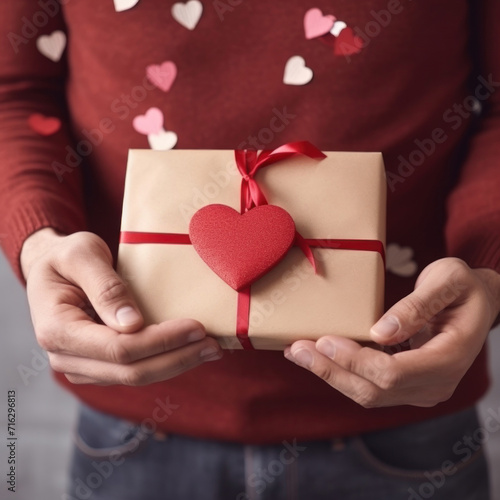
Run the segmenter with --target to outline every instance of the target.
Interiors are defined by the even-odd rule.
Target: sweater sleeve
[[[62,176],[56,165],[65,166],[66,149],[72,142],[66,110],[64,89],[66,72],[65,50],[66,42],[66,31],[59,1],[35,2],[31,0],[1,0],[0,8],[0,243],[7,258],[19,278],[23,281],[19,261],[20,250],[25,239],[34,232],[44,227],[51,227],[63,233],[68,234],[85,228],[81,176],[78,168],[65,170]]]
[[[472,267],[487,267],[500,272],[500,33],[498,29],[498,21],[500,17],[500,2],[496,0],[484,0],[476,3],[471,3],[471,8],[480,8],[479,18],[479,44],[477,54],[480,70],[480,75],[473,89],[475,96],[481,101],[483,112],[479,128],[473,135],[458,183],[448,198],[448,216],[446,230],[446,240],[449,255],[460,257]]]

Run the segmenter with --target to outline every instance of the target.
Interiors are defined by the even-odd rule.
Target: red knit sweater
[[[147,136],[134,129],[133,119],[155,106],[164,114],[164,129],[177,134],[176,148],[232,149],[247,146],[270,148],[295,140],[308,140],[323,150],[383,151],[388,179],[388,247],[387,306],[412,291],[418,272],[431,262],[447,255],[460,256],[472,266],[500,269],[500,7],[498,0],[416,0],[274,0],[195,0],[186,7],[191,14],[192,30],[184,26],[182,6],[172,15],[173,0],[138,0],[133,8],[119,11],[134,0],[60,0],[1,0],[0,7],[0,234],[5,254],[19,275],[19,251],[24,240],[34,231],[47,225],[67,233],[88,229],[102,236],[116,253],[127,152],[128,148],[149,148]],[[98,409],[138,421],[155,417],[159,428],[189,435],[254,443],[344,435],[406,423],[460,409],[475,402],[487,389],[488,379],[483,351],[450,400],[431,408],[404,407],[365,410],[344,397],[315,376],[284,359],[280,352],[228,352],[220,362],[209,363],[169,381],[141,388],[73,386],[62,376],[57,378],[84,401]],[[315,36],[329,28],[328,16],[317,23],[309,16],[307,40],[304,29],[304,15],[312,7],[347,23],[340,35]],[[285,65],[292,56],[301,56],[312,73],[300,65],[284,79]],[[146,77],[147,67],[172,60],[178,70],[174,79],[168,68],[149,70],[155,86]],[[167,398],[176,407],[167,419],[156,418]],[[31,116],[37,113],[61,120],[62,126]]]

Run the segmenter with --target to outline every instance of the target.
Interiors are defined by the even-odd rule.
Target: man
[[[478,425],[473,406],[488,387],[483,344],[500,311],[500,92],[500,57],[495,20],[500,18],[500,6],[493,0],[471,3],[461,0],[407,2],[199,2],[177,3],[154,0],[99,0],[32,3],[27,0],[5,0],[0,7],[2,31],[0,102],[2,155],[1,224],[4,251],[26,286],[36,335],[60,381],[83,401],[70,490],[71,498],[429,498],[488,498],[487,473],[481,446],[473,437]],[[270,148],[302,138],[325,150],[383,151],[388,181],[388,243],[398,262],[387,267],[387,311],[371,331],[373,341],[388,349],[365,348],[350,340],[329,336],[314,342],[298,341],[281,353],[263,351],[224,353],[198,322],[187,318],[144,327],[140,311],[112,263],[116,253],[127,149],[149,147],[146,128],[137,125],[153,107],[162,111],[151,129],[156,135],[171,132],[169,147],[196,149]],[[284,68],[295,55],[303,59],[291,74]],[[473,131],[480,106],[484,111]],[[397,346],[407,340],[411,349]]]

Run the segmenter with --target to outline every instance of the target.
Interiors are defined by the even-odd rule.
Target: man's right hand
[[[213,338],[207,337],[203,325],[196,321],[187,319],[172,320],[143,328],[143,318],[127,286],[113,269],[111,253],[105,242],[94,233],[80,232],[65,237],[48,228],[36,232],[25,241],[21,254],[21,267],[26,280],[29,305],[36,336],[40,346],[48,352],[50,363],[54,370],[65,374],[69,381],[76,384],[120,384],[136,386],[162,381],[176,376],[205,362],[220,359],[223,351]],[[103,324],[94,321],[95,310]]]

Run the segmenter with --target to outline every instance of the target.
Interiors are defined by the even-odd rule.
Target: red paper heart
[[[295,236],[295,224],[288,212],[278,206],[268,205],[256,207],[242,215],[232,208],[225,205],[213,204],[198,210],[191,219],[189,229],[190,238],[194,248],[206,264],[233,289],[240,290],[250,285],[274,267],[285,255],[293,244]]]
[[[36,113],[29,116],[28,123],[31,129],[41,135],[46,136],[52,135],[59,131],[61,126],[61,122],[58,118],[54,117],[48,117],[38,113]]]
[[[354,34],[353,29],[348,27],[344,28],[336,38],[334,49],[334,55],[347,56],[360,53],[363,47],[363,40],[358,36]]]

